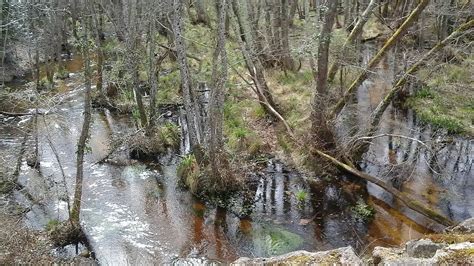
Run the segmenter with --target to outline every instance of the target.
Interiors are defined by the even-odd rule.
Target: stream
[[[122,164],[96,164],[108,151],[110,139],[135,130],[131,118],[96,109],[93,113],[93,120],[84,169],[83,206],[81,216],[82,223],[99,263],[106,265],[205,262],[230,262],[242,256],[271,256],[302,249],[310,251],[326,250],[351,245],[361,256],[377,245],[392,246],[442,228],[430,220],[408,209],[383,190],[371,184],[356,182],[351,178],[344,176],[332,181],[322,179],[315,183],[309,183],[303,175],[287,169],[282,163],[272,160],[258,173],[253,210],[249,216],[241,217],[198,200],[177,185],[176,170],[181,156],[171,153],[159,159],[159,163],[143,163],[128,159]],[[449,217],[458,221],[474,216],[474,185],[472,163],[473,154],[472,141],[459,137],[453,137],[447,142],[440,142],[445,136],[421,125],[411,110],[401,112],[391,108],[385,113],[380,132],[403,135],[422,140],[441,140],[431,141],[433,152],[426,151],[418,142],[408,139],[380,137],[374,140],[362,166],[366,172],[386,180]],[[18,180],[40,204],[33,204],[24,222],[33,229],[43,229],[52,220],[63,220],[67,218],[67,198],[73,194],[75,173],[75,151],[82,124],[83,90],[81,74],[75,73],[61,84],[66,99],[49,114],[40,117],[38,121],[39,143],[41,164],[38,172],[24,164]],[[379,74],[364,83],[358,92],[356,104],[359,116],[348,118],[354,127],[365,124],[368,112],[374,109],[385,91],[389,90],[394,70],[387,64],[382,64]],[[21,144],[26,119],[1,117],[0,148],[4,150],[15,149]],[[364,200],[375,209],[375,217],[367,223],[352,210],[359,200]],[[57,161],[48,140],[49,138],[58,154],[65,173],[65,184]],[[30,206],[30,202],[17,191],[14,195],[16,200]],[[68,68],[77,68],[78,61],[68,61]],[[296,194],[307,195],[301,200],[297,200]]]

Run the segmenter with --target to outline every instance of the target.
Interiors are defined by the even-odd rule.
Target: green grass
[[[474,108],[474,97],[472,96],[459,94],[446,88],[442,90],[438,88],[434,88],[424,87],[417,92],[414,96],[410,97],[407,101],[408,106],[414,109],[421,121],[446,130],[450,133],[461,134],[463,133],[473,135]]]
[[[181,137],[181,133],[179,127],[175,124],[170,122],[166,122],[165,124],[160,127],[158,135],[161,143],[164,147],[178,148],[180,144]]]
[[[306,201],[309,195],[307,191],[303,190],[298,190],[295,194],[295,196],[298,202],[302,202]]]
[[[420,70],[418,75],[421,80],[425,81],[425,86],[421,88],[407,100],[407,106],[414,109],[421,121],[446,130],[450,133],[463,134],[474,136],[474,96],[473,92],[474,82],[474,77],[472,73],[474,66],[474,57],[472,56],[465,59],[463,62],[455,64],[445,64],[438,67],[433,72],[433,69],[426,69]]]
[[[194,155],[192,154],[187,154],[181,161],[178,166],[177,171],[177,175],[180,179],[181,184],[188,188],[192,193],[198,193],[199,188],[200,176],[200,171],[199,166]]]

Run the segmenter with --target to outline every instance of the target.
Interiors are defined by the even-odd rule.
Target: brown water
[[[128,118],[111,114],[106,111],[94,110],[89,145],[92,151],[86,156],[82,219],[83,226],[100,263],[104,264],[199,263],[209,260],[228,262],[242,256],[270,256],[301,249],[310,251],[330,249],[350,245],[362,255],[375,245],[397,245],[406,240],[419,237],[440,228],[428,219],[409,210],[382,190],[370,184],[360,183],[343,176],[337,181],[307,182],[302,175],[285,169],[283,164],[271,160],[260,172],[254,173],[255,189],[254,207],[249,215],[236,215],[243,200],[236,197],[234,207],[229,211],[218,209],[198,200],[177,186],[176,167],[180,157],[172,153],[160,159],[158,164],[146,164],[128,160],[124,151],[123,160],[129,165],[93,164],[105,155],[111,138],[134,130],[134,125]],[[370,173],[387,180],[397,176],[403,179],[393,183],[403,190],[413,191],[412,195],[454,219],[459,220],[472,216],[474,199],[468,192],[473,191],[472,148],[470,141],[458,138],[437,152],[441,165],[437,168],[441,175],[434,174],[429,166],[430,157],[417,148],[418,144],[407,140],[381,138],[375,140],[366,158],[364,168]],[[39,120],[41,168],[37,171],[23,165],[20,180],[39,201],[27,215],[25,222],[33,228],[42,228],[52,219],[66,220],[67,206],[65,199],[72,194],[75,174],[75,149],[82,122],[83,96],[80,75],[74,75],[64,82],[64,95],[67,99],[50,114]],[[381,131],[406,135],[427,140],[433,134],[430,129],[420,127],[412,114],[388,110]],[[386,80],[380,74],[364,84],[359,93],[356,107],[360,109],[359,124],[363,124],[368,109],[374,108],[381,91],[388,90],[390,79]],[[1,118],[0,149],[6,150],[18,147],[22,137],[22,129],[26,121]],[[374,219],[369,223],[359,218],[351,209],[359,199],[366,200],[376,211]],[[59,154],[66,176],[66,186],[64,186],[57,162],[47,140],[49,136]],[[21,193],[15,193],[16,199],[30,205]],[[306,194],[301,201],[297,199],[298,195]]]

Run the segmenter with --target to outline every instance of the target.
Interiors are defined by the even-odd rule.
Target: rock
[[[400,248],[391,248],[379,247],[375,247],[372,254],[373,259],[373,263],[376,265],[380,263],[384,263],[385,261],[389,261],[400,258],[404,253],[404,250]]]
[[[446,228],[445,232],[446,231],[452,233],[463,233],[467,234],[474,233],[474,218],[470,218],[453,227]]]
[[[249,258],[243,257],[232,263],[231,265],[266,265],[281,264],[298,265],[305,264],[320,265],[318,264],[331,265],[335,264],[338,265],[362,265],[362,261],[355,253],[352,247],[344,247],[342,248],[326,251],[318,252],[296,251],[282,255],[268,258]]]
[[[406,245],[406,249],[408,256],[416,258],[430,258],[434,256],[437,250],[441,249],[446,245],[438,243],[433,243],[431,240],[427,239],[422,239],[420,240],[416,240],[407,242]]]
[[[451,265],[453,264],[470,265],[474,264],[474,243],[466,242],[449,245],[444,245],[444,247],[437,249],[431,257],[427,258],[417,257],[413,257],[409,255],[406,249],[396,248],[390,248],[378,247],[374,248],[372,255],[372,263],[376,265]],[[417,241],[411,241],[411,245],[414,247],[418,244],[419,247],[423,246],[426,247],[432,245],[423,242],[427,240],[419,240]]]

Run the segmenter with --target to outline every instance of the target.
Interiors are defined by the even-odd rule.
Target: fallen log
[[[389,184],[378,178],[358,170],[354,168],[354,167],[342,162],[335,158],[320,150],[313,148],[311,148],[310,152],[328,161],[345,172],[350,174],[353,176],[363,179],[372,183],[382,188],[393,195],[399,200],[404,203],[407,207],[423,215],[442,225],[447,226],[451,226],[457,223],[441,214],[425,206],[420,202],[412,198],[407,194],[398,190]],[[284,119],[281,115],[278,115],[279,118],[285,125],[289,135],[299,146],[303,147],[307,146],[297,140],[293,132]]]
[[[425,206],[405,193],[400,191],[383,181],[375,177],[365,173],[353,168],[348,165],[341,162],[335,158],[317,149],[313,149],[311,152],[325,159],[335,165],[339,168],[352,175],[356,177],[361,178],[365,180],[375,184],[390,193],[403,203],[408,207],[413,210],[435,221],[442,225],[447,226],[451,226],[456,224],[455,222],[439,213]]]

